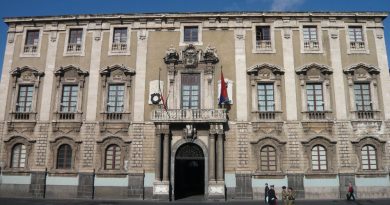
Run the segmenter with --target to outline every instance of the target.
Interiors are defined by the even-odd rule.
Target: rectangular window
[[[353,50],[358,50],[365,49],[365,43],[364,41],[363,30],[361,26],[352,26],[348,28],[349,37],[350,43],[350,48]]]
[[[70,29],[69,34],[68,44],[67,51],[70,52],[79,52],[81,51],[82,41],[83,29]]]
[[[60,111],[63,112],[68,112],[73,113],[77,111],[78,90],[78,86],[76,85],[64,85],[63,87],[61,101]]]
[[[24,53],[36,53],[38,48],[39,38],[39,30],[30,30],[26,32],[26,37],[24,49]]]
[[[370,84],[368,83],[360,83],[354,85],[355,100],[356,104],[356,110],[359,111],[372,111],[371,95],[370,90]]]
[[[16,107],[16,111],[19,112],[31,112],[32,110],[32,105],[33,93],[34,89],[33,85],[20,85],[19,88],[17,103]]]
[[[123,51],[127,51],[127,36],[128,36],[127,32],[128,32],[127,28],[114,28],[113,33],[112,51],[122,52]]]
[[[123,112],[124,108],[124,85],[122,84],[114,84],[108,86],[108,95],[107,108],[107,112],[112,113],[119,113]]]
[[[274,88],[273,84],[258,84],[257,86],[258,104],[258,109],[260,112],[269,111],[273,111],[275,110],[274,95]]]
[[[184,42],[198,42],[198,30],[199,30],[198,26],[184,26]]]
[[[256,49],[265,50],[271,50],[272,48],[271,42],[271,38],[270,27],[268,26],[256,26]]]
[[[303,30],[304,48],[307,49],[319,49],[319,44],[318,40],[317,27],[315,26],[305,26],[304,25]]]
[[[182,106],[181,104],[182,109],[199,109],[200,105],[200,75],[198,74],[182,74],[181,85],[182,83],[182,100],[181,98]]]
[[[324,107],[323,94],[322,84],[318,83],[314,84],[308,84],[306,85],[307,103],[308,107],[307,107],[309,112],[320,111],[324,111]]]

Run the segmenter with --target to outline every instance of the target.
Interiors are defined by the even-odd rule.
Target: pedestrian
[[[288,190],[287,195],[288,201],[287,205],[295,205],[295,198],[296,194],[292,187],[289,187]]]
[[[287,205],[288,204],[288,200],[287,195],[288,193],[286,189],[286,186],[282,186],[282,203],[283,205]]]
[[[354,190],[351,182],[350,182],[348,187],[347,200],[351,200],[355,201]]]
[[[268,198],[269,200],[268,196],[269,190],[268,183],[266,183],[265,186],[264,198],[266,205],[268,202]]]
[[[268,204],[271,205],[276,205],[276,201],[277,199],[276,194],[274,189],[274,185],[271,185],[268,193],[268,199],[269,197]]]

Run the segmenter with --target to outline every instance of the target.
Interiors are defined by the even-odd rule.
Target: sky
[[[197,12],[228,11],[386,11],[390,11],[390,0],[0,0],[0,17],[35,16],[57,15],[76,14],[99,14],[122,13],[137,13],[160,12]],[[2,21],[0,24],[0,72],[3,64],[3,59],[6,41],[7,25]],[[385,39],[388,39],[387,43],[387,50],[390,50],[390,16],[385,21]]]

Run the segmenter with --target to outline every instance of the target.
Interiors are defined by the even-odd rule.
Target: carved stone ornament
[[[366,72],[362,72],[364,69],[368,74],[372,75],[376,75],[380,73],[380,68],[376,67],[377,66],[370,65],[363,63],[360,63],[350,66],[349,67],[344,69],[344,73],[347,74],[355,75],[356,74],[360,75]]]
[[[183,130],[184,134],[182,135],[185,136],[186,138],[190,138],[194,139],[196,138],[197,130],[193,125],[188,124]]]
[[[195,45],[189,44],[182,53],[183,59],[183,63],[186,68],[193,68],[197,67],[199,59],[199,50],[198,50],[193,46]]]
[[[167,64],[171,64],[172,63],[176,64],[179,60],[179,55],[177,51],[173,46],[172,44],[168,49],[167,48],[166,54],[164,58],[164,62]]]

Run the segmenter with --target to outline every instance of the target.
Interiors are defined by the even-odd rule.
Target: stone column
[[[224,144],[223,134],[218,134],[217,143],[217,181],[223,181],[224,177],[223,175],[224,171],[224,157],[223,159],[224,153],[224,149],[223,142]]]
[[[161,181],[161,133],[157,133],[159,134],[156,134],[155,145],[156,143],[156,147],[155,162],[156,160],[155,167],[155,177],[156,181]]]
[[[169,142],[170,142],[169,138],[169,134],[164,134],[164,140],[163,157],[163,181],[169,181]]]
[[[214,134],[210,134],[209,141],[209,181],[215,181],[215,136]]]

